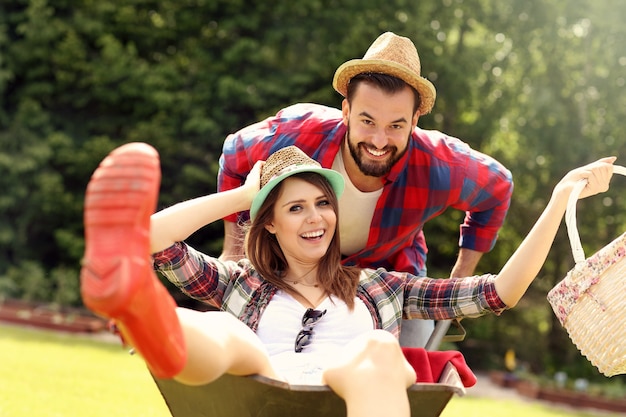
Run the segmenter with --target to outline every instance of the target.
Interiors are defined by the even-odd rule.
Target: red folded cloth
[[[413,367],[417,375],[416,382],[429,383],[438,383],[445,366],[449,362],[453,364],[457,370],[464,386],[469,387],[474,386],[477,380],[474,374],[466,363],[462,354],[457,351],[428,351],[422,348],[411,348],[403,347],[402,350],[407,360]]]

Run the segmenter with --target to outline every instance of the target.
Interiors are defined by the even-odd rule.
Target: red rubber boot
[[[86,191],[84,215],[86,249],[81,272],[81,293],[84,304],[97,314],[113,319],[119,328],[125,341],[139,352],[154,375],[160,378],[170,378],[178,374],[186,364],[186,350],[181,328],[175,309],[176,305],[172,297],[158,279],[150,262],[150,216],[155,211],[160,183],[159,157],[157,151],[149,145],[142,143],[129,143],[114,150],[104,159],[92,176]]]

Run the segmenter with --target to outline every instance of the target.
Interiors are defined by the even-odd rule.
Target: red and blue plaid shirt
[[[344,259],[345,264],[407,272],[424,276],[427,248],[422,229],[424,224],[450,207],[467,212],[461,228],[459,246],[482,252],[491,251],[508,209],[513,188],[511,173],[493,158],[472,149],[462,141],[439,132],[415,128],[408,145],[408,150],[384,179],[385,184],[372,218],[368,240],[364,249]],[[315,104],[297,104],[279,111],[277,115],[247,127],[228,137],[224,142],[218,178],[218,190],[223,191],[240,186],[256,161],[265,159],[277,150],[294,144],[326,168],[331,168],[336,155],[339,151],[346,132],[340,110]],[[224,218],[236,223],[241,213]]]

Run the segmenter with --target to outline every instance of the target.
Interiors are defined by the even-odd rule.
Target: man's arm
[[[468,277],[473,275],[477,265],[483,254],[484,253],[473,250],[465,248],[460,248],[457,260],[451,272],[450,276],[451,278],[460,277]]]
[[[460,243],[469,238],[473,248],[466,247],[461,243],[457,260],[451,272],[451,277],[467,277],[472,276],[484,252],[489,251],[494,246],[498,231],[502,225],[509,207],[513,189],[512,175],[505,167],[493,159],[480,154],[472,159],[476,164],[475,172],[479,174],[476,180],[476,188],[467,194],[475,196],[468,201],[466,218],[461,228]],[[485,193],[485,189],[490,191]]]
[[[243,229],[235,222],[224,220],[224,238],[223,249],[219,259],[223,261],[230,260],[237,261],[244,257],[244,249],[243,245],[244,233]]]

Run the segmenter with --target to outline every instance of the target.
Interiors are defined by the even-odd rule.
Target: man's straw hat
[[[344,189],[345,183],[341,174],[334,170],[322,168],[320,164],[316,161],[307,156],[304,152],[295,146],[288,146],[275,152],[268,157],[263,166],[261,174],[261,189],[254,198],[251,205],[250,214],[250,218],[254,219],[260,208],[272,189],[273,189],[285,179],[296,174],[306,172],[314,172],[324,177],[330,184],[338,198],[342,193]]]
[[[348,83],[354,76],[364,73],[380,73],[394,76],[401,79],[413,87],[419,92],[421,99],[419,111],[422,115],[430,112],[434,104],[436,93],[435,88],[431,82],[421,76],[421,66],[419,56],[415,46],[411,40],[397,35],[391,32],[386,32],[378,37],[369,48],[362,59],[356,59],[345,62],[336,71],[333,81],[333,86],[342,96],[346,96]]]

